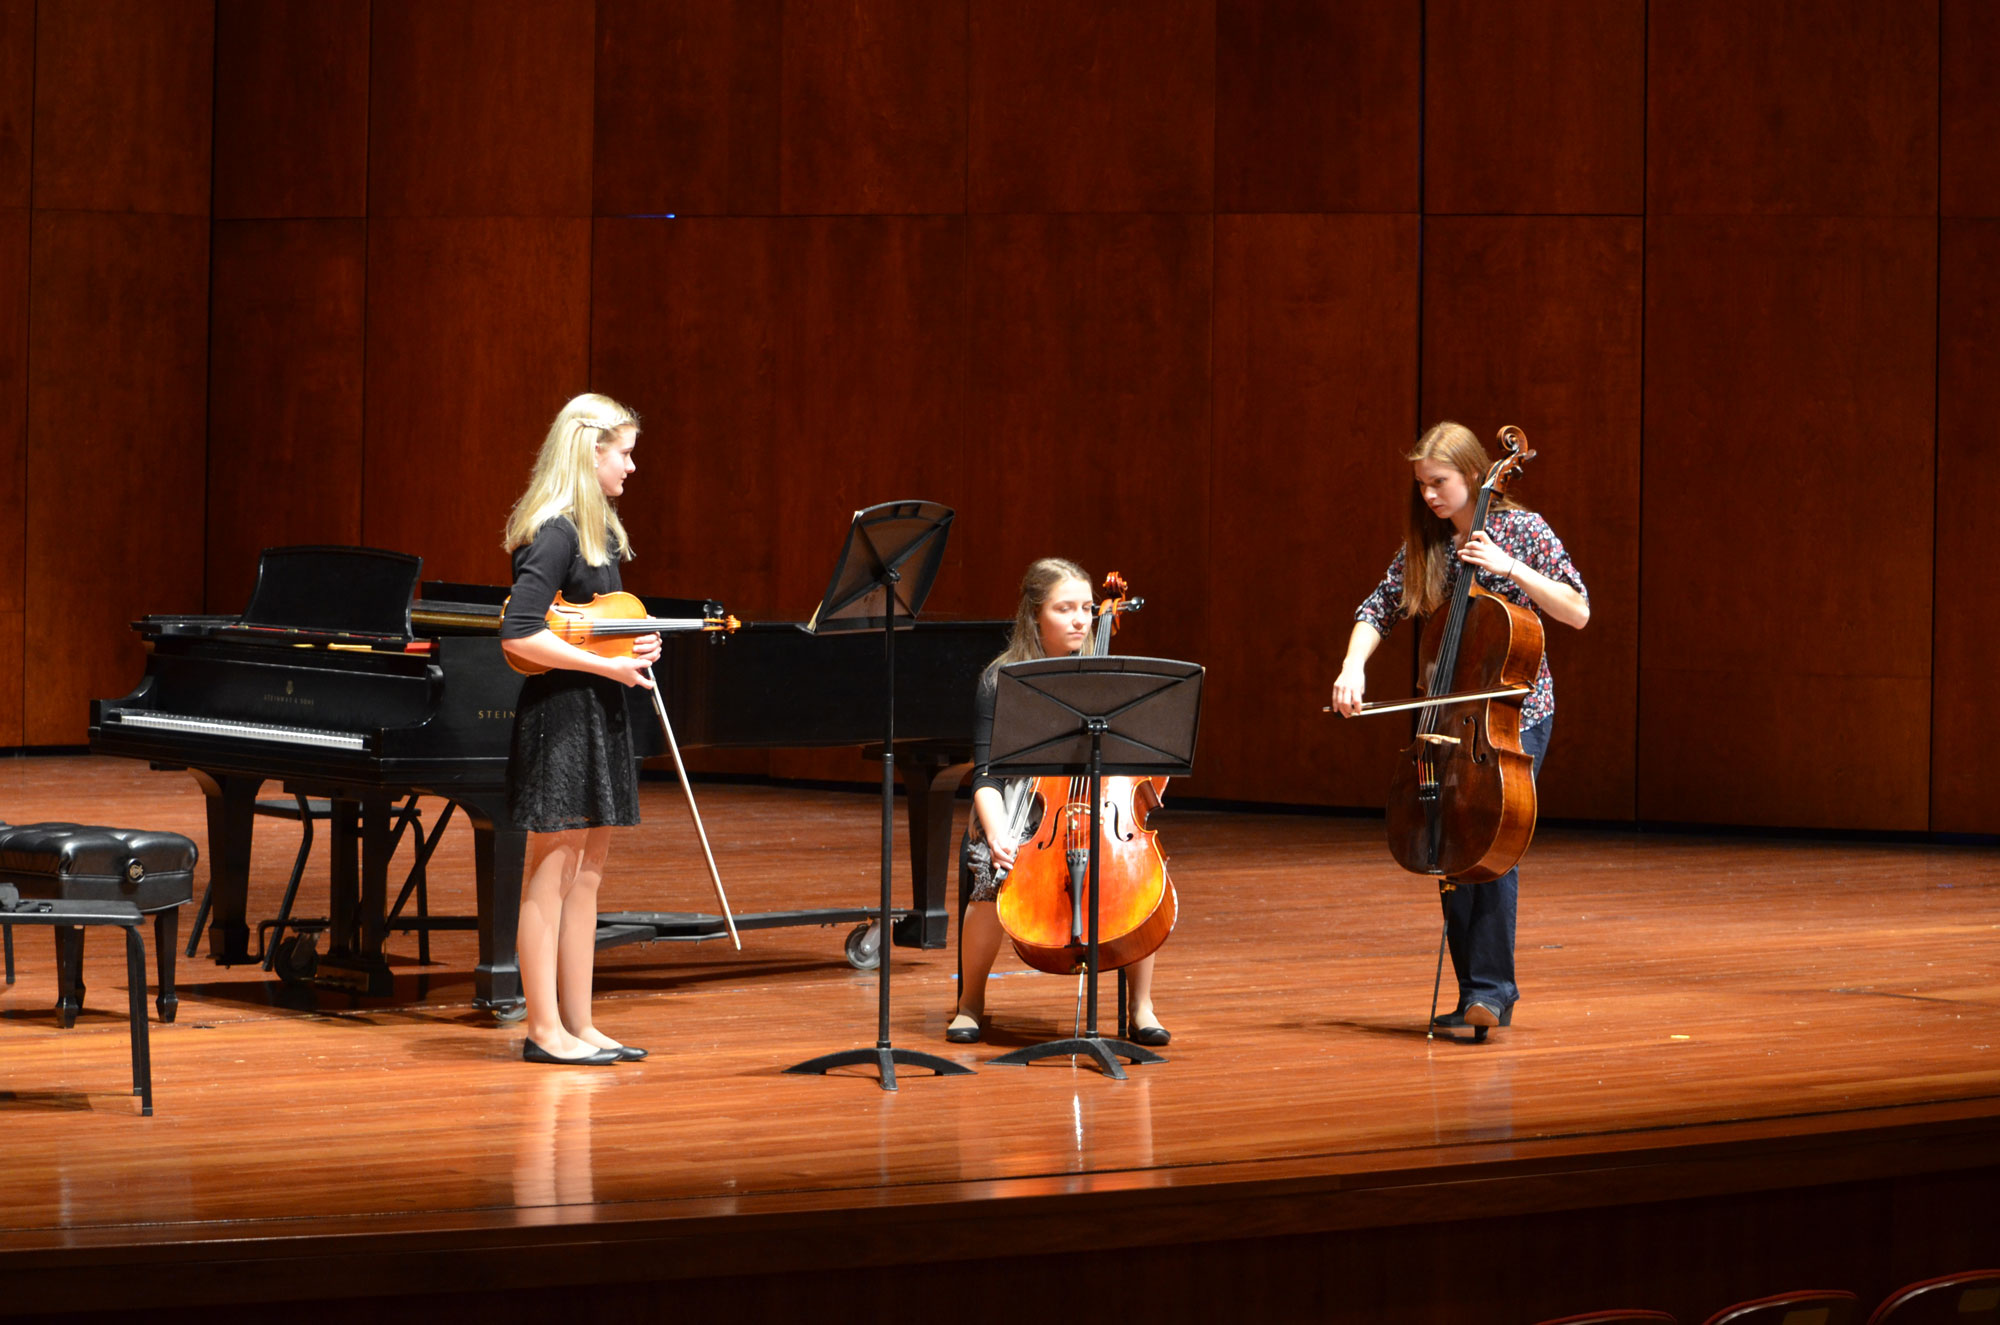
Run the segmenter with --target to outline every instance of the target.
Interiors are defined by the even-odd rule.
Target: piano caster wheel
[[[276,944],[273,970],[284,983],[293,984],[308,982],[313,978],[317,967],[316,947],[312,934],[296,934],[282,939]]]
[[[851,966],[862,971],[874,970],[880,963],[880,939],[878,926],[873,921],[858,926],[848,935],[845,944],[845,955]]]
[[[490,1011],[496,1023],[502,1025],[510,1025],[524,1021],[526,1013],[525,1000],[507,1005],[491,1008]]]

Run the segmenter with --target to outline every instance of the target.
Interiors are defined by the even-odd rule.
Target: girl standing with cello
[[[973,884],[960,929],[960,986],[955,1014],[945,1033],[951,1043],[977,1043],[987,1026],[985,995],[988,978],[1005,936],[996,903],[1019,845],[1010,829],[1008,783],[988,772],[999,668],[1005,664],[1041,658],[1071,656],[1084,650],[1093,626],[1095,604],[1089,575],[1075,563],[1059,558],[1045,558],[1032,563],[1023,577],[1009,645],[983,672],[975,694],[973,812],[961,853]],[[1155,1016],[1151,994],[1154,955],[1149,955],[1125,967],[1129,980],[1131,1037],[1137,1044],[1154,1049],[1169,1044],[1171,1036]]]
[[[1487,454],[1470,429],[1445,421],[1429,429],[1407,455],[1414,475],[1404,541],[1379,585],[1357,609],[1342,669],[1332,689],[1333,706],[1349,717],[1361,710],[1367,661],[1396,622],[1405,616],[1428,616],[1448,602],[1464,566],[1470,566],[1480,588],[1577,629],[1585,627],[1591,614],[1586,586],[1559,539],[1543,518],[1500,495],[1492,504],[1484,530],[1472,529],[1477,492],[1490,466]],[[1442,894],[1448,943],[1459,988],[1456,1011],[1437,1019],[1440,1027],[1507,1026],[1518,992],[1514,977],[1514,943],[1519,871],[1511,869],[1493,881],[1447,890]],[[1544,654],[1531,692],[1521,700],[1519,744],[1538,772],[1549,741],[1554,709],[1552,678]],[[1449,687],[1442,678],[1434,689],[1441,694]]]
[[[557,594],[576,604],[621,589],[618,561],[633,555],[614,504],[631,472],[639,420],[629,409],[602,395],[584,394],[565,404],[542,443],[530,481],[508,518],[504,547],[512,554],[514,585],[499,634],[510,660],[549,670],[527,677],[517,703],[507,777],[508,815],[529,834],[516,946],[526,1004],[526,1061],[601,1065],[646,1057],[644,1050],[621,1045],[595,1028],[591,1009],[598,891],[614,827],[639,823],[637,770],[622,688],[653,686],[646,671],[661,653],[658,634],[639,637],[630,655],[606,657],[566,642],[547,627],[547,614]]]

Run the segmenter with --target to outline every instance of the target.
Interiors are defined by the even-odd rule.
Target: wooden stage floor
[[[1992,1210],[2000,1142],[2000,852],[1990,847],[1545,829],[1525,864],[1516,1024],[1481,1047],[1424,1038],[1438,923],[1433,888],[1396,870],[1369,818],[1166,812],[1159,820],[1183,903],[1181,926],[1160,957],[1158,1003],[1175,1043],[1123,1084],[1067,1063],[987,1069],[995,1053],[1067,1030],[1076,986],[1004,959],[990,998],[999,1028],[987,1046],[946,1046],[955,952],[895,949],[894,1040],[981,1068],[972,1078],[908,1074],[890,1095],[867,1072],[832,1080],[781,1075],[788,1063],[874,1041],[876,979],[842,959],[843,928],[750,932],[740,954],[719,943],[616,948],[599,956],[599,1024],[654,1054],[646,1063],[591,1070],[523,1065],[519,1027],[498,1027],[471,1006],[472,935],[439,934],[429,968],[400,937],[394,1000],[299,995],[256,970],[182,961],[179,1022],[152,1028],[157,1117],[142,1118],[129,1094],[119,945],[92,934],[86,1013],[70,1031],[55,1027],[53,957],[39,931],[18,933],[19,982],[0,995],[0,1315],[170,1305],[193,1321],[278,1302],[297,1320],[457,1296],[494,1316],[729,1301],[738,1316],[786,1317],[795,1293],[854,1287],[817,1318],[876,1318],[865,1299],[929,1268],[973,1286],[1008,1264],[1044,1271],[1080,1240],[1155,1262],[1153,1315],[1205,1319],[1218,1287],[1272,1319],[1521,1320],[1625,1302],[1695,1313],[1846,1267],[1858,1292],[2000,1256],[1993,1228],[1956,1214],[1959,1202]],[[717,784],[703,789],[703,813],[738,911],[867,904],[874,896],[877,801],[852,793]],[[76,819],[176,830],[205,843],[201,797],[190,778],[120,761],[72,756],[0,759],[0,820]],[[604,909],[706,910],[708,890],[674,785],[647,781],[643,825],[614,849]],[[298,829],[260,819],[251,913],[274,912]],[[431,867],[433,912],[471,910],[471,835],[454,828]],[[1429,1236],[1462,1248],[1468,1230],[1509,1265],[1410,1275]],[[301,913],[324,912],[323,854],[301,893]],[[1669,1239],[1684,1269],[1649,1275]],[[594,1283],[587,1306],[551,1293]]]

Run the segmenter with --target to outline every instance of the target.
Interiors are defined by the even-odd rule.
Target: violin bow
[[[647,667],[647,679],[654,682],[649,693],[686,796],[688,808],[699,838],[717,899],[721,907],[730,936],[737,950],[741,950],[741,943],[725,891],[716,866],[684,764],[651,667]]]

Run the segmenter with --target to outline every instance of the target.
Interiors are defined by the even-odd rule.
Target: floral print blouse
[[[1499,548],[1548,578],[1568,585],[1587,598],[1588,590],[1561,541],[1540,514],[1520,509],[1489,510],[1485,532]],[[1355,612],[1355,621],[1365,621],[1384,638],[1404,614],[1401,605],[1405,568],[1404,550],[1399,548],[1381,582]],[[1555,709],[1552,678],[1544,653],[1533,690],[1522,703],[1522,729],[1551,718]],[[1480,588],[1540,613],[1530,596],[1509,577],[1475,569]],[[1446,590],[1452,592],[1467,564],[1454,558],[1449,565]]]

